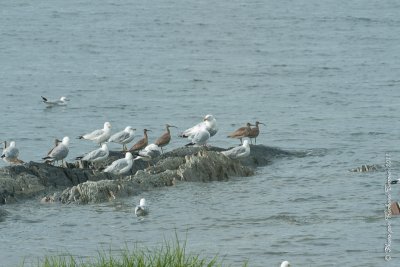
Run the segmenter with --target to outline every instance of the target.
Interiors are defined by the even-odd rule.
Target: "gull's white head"
[[[210,122],[216,119],[213,117],[214,116],[209,114],[205,116],[203,120],[205,121],[209,121]]]
[[[133,155],[129,152],[128,151],[125,155],[125,159],[128,159],[129,160],[133,158]]]
[[[243,141],[243,147],[245,147],[249,146],[249,141],[247,139]]]
[[[108,149],[108,147],[106,143],[104,143],[103,145],[102,143],[101,149],[107,151]]]
[[[137,129],[132,128],[134,127],[128,126],[127,126],[124,131],[127,132],[135,131]]]
[[[62,143],[63,145],[68,146],[69,144],[70,139],[68,138],[70,137],[66,136],[64,138],[63,136]]]
[[[65,102],[70,100],[66,97],[64,96],[63,96],[60,98],[60,101]]]
[[[105,122],[104,125],[103,129],[104,127],[105,131],[107,129],[111,129],[111,125],[110,122]]]
[[[146,203],[145,198],[141,198],[139,204],[139,206],[143,206],[142,207],[146,206]]]
[[[9,147],[15,147],[16,145],[15,141],[11,141]]]
[[[281,267],[290,267],[290,262],[286,261],[283,261],[280,266]]]

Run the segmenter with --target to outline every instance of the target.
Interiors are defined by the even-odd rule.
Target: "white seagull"
[[[136,129],[132,128],[131,126],[127,126],[125,129],[119,132],[114,134],[109,138],[108,142],[112,142],[120,144],[124,145],[123,146],[123,150],[126,151],[127,149],[126,144],[127,144],[133,140],[135,136],[134,134],[135,134]]]
[[[20,164],[24,162],[18,159],[19,153],[19,151],[16,145],[15,141],[11,141],[9,146],[7,148],[7,143],[6,141],[2,142],[5,144],[1,157],[6,163],[15,164]]]
[[[135,207],[135,215],[138,216],[144,216],[148,214],[148,209],[146,205],[145,199],[141,197],[139,205]]]
[[[203,120],[203,121],[181,133],[180,136],[181,137],[192,139],[193,136],[199,131],[201,131],[205,129],[209,132],[210,136],[211,137],[215,135],[217,133],[218,129],[216,120],[213,115],[206,115]]]
[[[57,144],[58,145],[51,150],[50,150],[47,156],[43,158],[46,162],[52,162],[61,160],[63,164],[63,161],[67,156],[69,152],[69,147],[68,149],[69,143],[69,138],[70,137],[66,136],[62,139],[62,142]]]
[[[200,146],[205,146],[210,137],[210,134],[208,130],[207,130],[204,125],[203,127],[199,127],[194,135],[187,137],[192,141],[184,146],[187,146],[195,145]]]
[[[128,152],[125,154],[125,158],[123,158],[116,160],[110,165],[103,170],[103,172],[107,172],[115,174],[123,175],[128,174],[131,169],[133,165],[133,157],[131,153],[129,152]]]
[[[93,141],[101,146],[102,144],[103,143],[107,141],[111,136],[111,125],[109,122],[105,122],[104,125],[103,129],[99,129],[95,130],[92,132],[78,137],[78,139],[84,139]]]
[[[223,154],[228,157],[232,159],[238,159],[246,157],[250,155],[250,149],[249,142],[248,140],[244,140],[243,143],[243,145],[224,151],[220,152]]]
[[[141,159],[148,162],[150,168],[150,164],[149,161],[161,155],[161,150],[159,146],[155,144],[149,144],[143,149],[138,152],[139,155],[133,160],[136,160]]]
[[[63,96],[58,100],[49,100],[45,97],[41,96],[43,101],[46,105],[47,107],[60,106],[65,106],[69,100],[67,97]]]
[[[77,159],[75,160],[80,160],[92,162],[100,162],[106,160],[109,155],[109,150],[107,144],[103,144],[102,147],[92,151],[83,156],[75,158]]]
[[[283,261],[280,266],[281,267],[290,267],[290,262],[286,261]]]

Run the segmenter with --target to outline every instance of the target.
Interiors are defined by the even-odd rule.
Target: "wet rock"
[[[379,165],[375,165],[377,164],[372,165],[368,165],[364,164],[365,165],[360,165],[362,166],[349,170],[352,172],[366,172],[379,171],[383,168]]]
[[[166,153],[149,163],[136,159],[130,176],[119,176],[108,173],[104,173],[97,169],[81,168],[88,165],[80,163],[68,163],[66,169],[42,163],[32,162],[17,166],[10,166],[0,169],[0,200],[2,204],[14,202],[21,198],[30,198],[35,196],[48,194],[40,200],[45,203],[50,203],[54,201],[60,201],[64,203],[77,203],[82,204],[108,201],[121,197],[138,194],[143,191],[156,187],[170,186],[180,181],[190,181],[203,182],[225,180],[233,176],[247,177],[253,175],[255,167],[268,165],[276,158],[294,155],[288,152],[275,148],[252,144],[250,156],[243,160],[232,160],[220,153],[225,149],[214,147],[205,148],[201,147],[182,147]],[[110,157],[104,165],[108,165],[114,160],[124,157],[123,152],[111,152]],[[51,195],[55,191],[61,191],[59,195]]]

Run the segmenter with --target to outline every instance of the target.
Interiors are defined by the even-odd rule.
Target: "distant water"
[[[0,224],[0,266],[17,266],[25,256],[26,266],[45,255],[68,253],[81,257],[96,256],[99,249],[114,250],[137,243],[152,247],[174,237],[175,232],[188,243],[188,249],[210,257],[218,253],[233,267],[247,260],[250,266],[278,266],[282,260],[290,260],[294,266],[397,266],[399,261],[400,232],[398,218],[393,218],[392,261],[385,263],[383,249],[387,234],[383,212],[386,198],[383,188],[386,178],[385,172],[355,173],[347,171],[363,164],[384,164],[386,151],[391,154],[394,179],[400,172],[399,126],[400,102],[400,34],[400,1],[347,1],[286,0],[280,1],[125,1],[18,1],[4,0],[0,12],[0,67],[1,115],[0,140],[16,140],[22,159],[39,161],[52,145],[54,138],[72,137],[69,160],[96,147],[93,143],[75,139],[79,135],[101,127],[105,121],[110,121],[115,132],[130,125],[138,129],[151,128],[150,140],[154,140],[163,132],[165,123],[177,125],[180,131],[200,121],[205,114],[214,114],[221,130],[210,142],[214,146],[231,147],[239,142],[225,138],[228,133],[250,121],[264,121],[258,141],[263,144],[289,150],[306,152],[307,156],[276,159],[272,165],[258,169],[255,176],[246,178],[238,177],[225,182],[179,184],[174,187],[157,189],[133,197],[97,205],[41,205],[34,201],[2,206],[9,214]],[[136,219],[132,210],[141,197],[145,197],[151,207],[151,215],[141,222]],[[48,109],[41,102],[41,94],[52,99],[64,95],[72,99],[67,107]],[[168,149],[182,146],[186,142],[175,137]],[[398,187],[392,186],[392,199],[400,200]]]

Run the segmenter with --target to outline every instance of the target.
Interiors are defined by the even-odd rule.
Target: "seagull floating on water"
[[[135,215],[138,216],[144,216],[148,214],[148,212],[149,212],[147,207],[146,204],[145,198],[141,198],[140,201],[139,205],[135,207]]]
[[[221,153],[228,157],[232,159],[239,159],[244,158],[250,155],[250,149],[249,142],[248,140],[244,140],[243,143],[243,145],[236,147],[233,148],[229,150],[223,151]]]
[[[57,140],[55,141],[57,145],[52,149],[49,151],[46,157],[42,158],[44,160],[47,162],[54,163],[54,161],[58,161],[61,160],[63,165],[63,161],[67,156],[69,152],[69,147],[68,149],[69,143],[69,138],[70,137],[66,136],[63,138],[61,143],[58,143],[59,140],[55,139]]]
[[[243,143],[242,140],[243,138],[248,137],[251,131],[251,126],[252,126],[249,122],[248,124],[247,122],[246,127],[241,127],[227,136],[229,138],[235,138],[240,140],[241,144]]]
[[[109,155],[109,150],[107,144],[103,144],[102,147],[92,151],[83,156],[75,158],[77,159],[75,160],[80,160],[92,162],[92,163],[97,162],[101,162],[105,160],[106,160]]]
[[[110,165],[103,170],[103,172],[107,172],[120,175],[124,175],[129,173],[133,165],[133,157],[131,153],[129,152],[128,151],[125,155],[125,158],[120,159],[116,160]]]
[[[290,267],[291,265],[290,266],[290,262],[286,261],[283,261],[280,266],[281,267]]]
[[[169,128],[172,127],[177,128],[177,127],[172,125],[166,124],[166,132],[155,141],[155,144],[159,147],[161,148],[161,152],[163,153],[163,147],[169,144],[170,140],[171,140],[171,136]]]
[[[46,97],[42,96],[41,96],[43,101],[46,105],[47,107],[60,106],[65,106],[69,100],[67,97],[63,96],[58,100],[48,100]]]
[[[203,120],[203,121],[192,127],[186,130],[179,135],[180,137],[187,138],[191,139],[198,131],[206,130],[209,132],[210,136],[211,137],[215,135],[218,131],[217,123],[216,120],[213,115],[206,115]]]
[[[22,164],[23,162],[22,160],[18,159],[19,153],[19,151],[16,145],[15,141],[11,141],[9,146],[7,148],[7,143],[8,142],[4,141],[4,148],[1,157],[6,163],[13,164]]]
[[[111,125],[109,122],[105,122],[103,128],[104,129],[99,129],[95,130],[92,132],[78,137],[78,139],[84,139],[93,141],[101,146],[102,144],[103,143],[107,141],[111,136]]]
[[[127,144],[133,140],[135,136],[135,131],[137,130],[131,127],[132,126],[127,126],[125,129],[117,133],[116,133],[109,138],[108,142],[112,142],[120,144],[124,145],[123,146],[123,150],[125,151],[127,150],[126,145]]]
[[[255,139],[255,145],[256,143],[256,139],[258,136],[260,131],[259,130],[259,124],[261,124],[265,126],[265,124],[258,121],[256,121],[255,126],[256,127],[251,128],[251,130],[249,134],[248,135],[249,139],[250,137],[251,143],[253,138]]]

